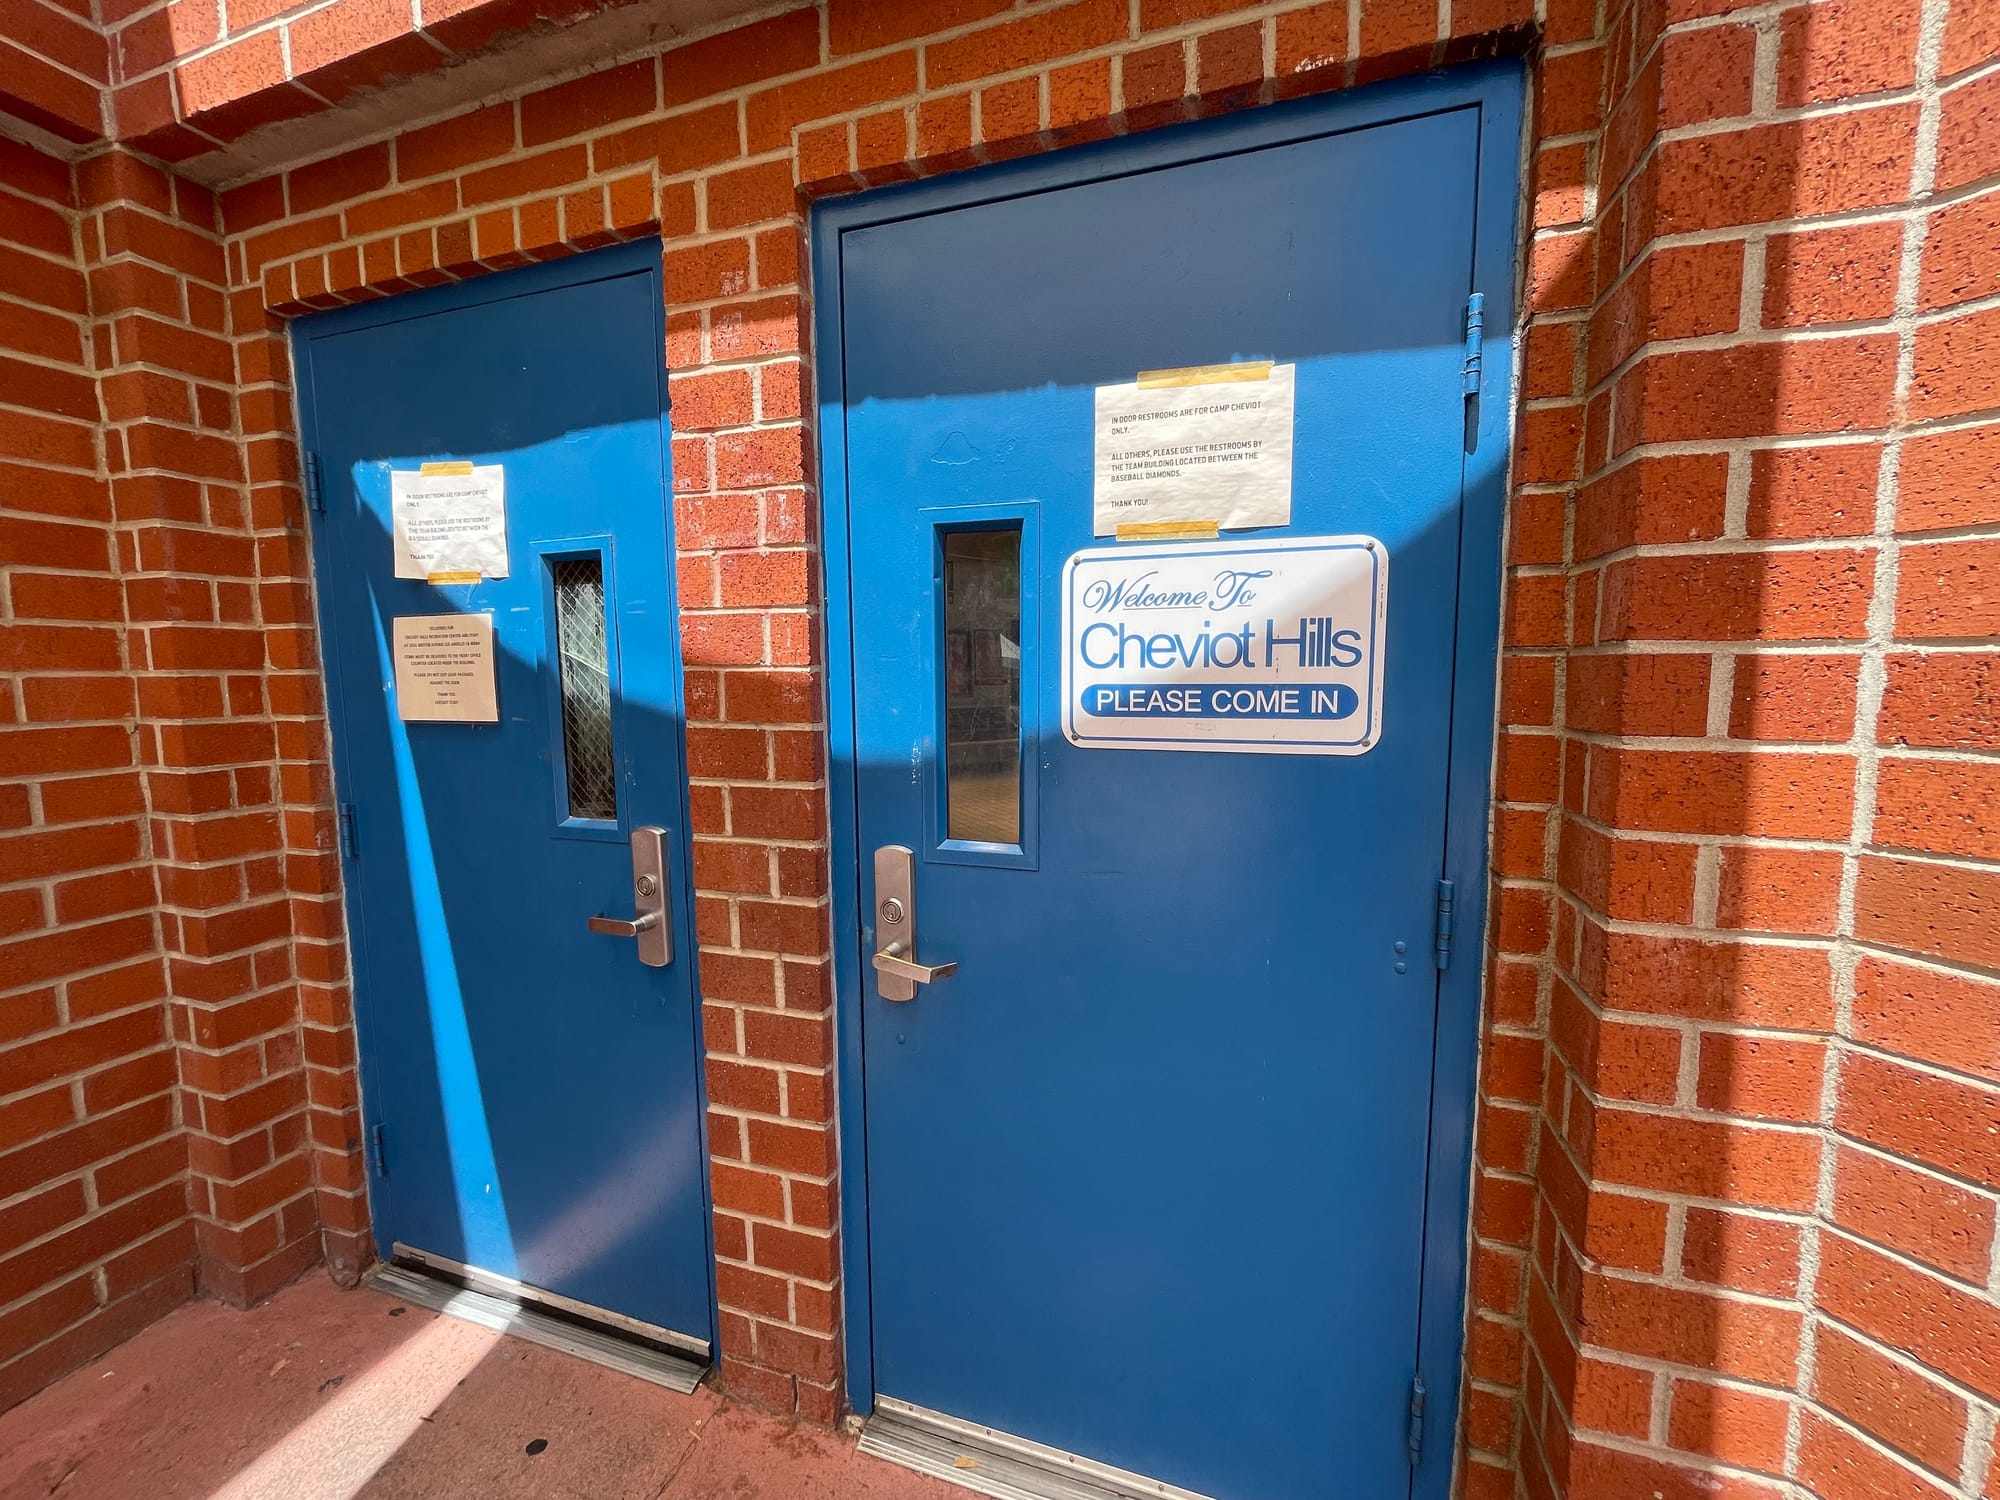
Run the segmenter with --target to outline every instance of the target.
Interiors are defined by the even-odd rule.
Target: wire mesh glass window
[[[611,688],[602,560],[598,557],[551,559],[565,774],[569,817],[615,821],[617,816],[615,759],[612,736]]]

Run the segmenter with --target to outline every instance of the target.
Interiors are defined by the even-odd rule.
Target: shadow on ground
[[[392,1500],[508,1500],[672,1500],[857,1497],[861,1500],[961,1500],[966,1492],[859,1455],[848,1438],[733,1405],[708,1388],[686,1396],[364,1290],[342,1291],[316,1272],[247,1313],[208,1303],[190,1305],[0,1417],[0,1500]]]

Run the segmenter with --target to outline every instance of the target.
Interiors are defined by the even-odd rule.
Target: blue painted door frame
[[[862,843],[861,781],[855,581],[872,556],[858,551],[850,490],[869,455],[851,453],[846,359],[852,338],[880,335],[848,326],[846,261],[870,231],[985,205],[1408,122],[1456,120],[1471,142],[1469,253],[1464,291],[1484,295],[1484,389],[1468,403],[1459,473],[1459,526],[1445,738],[1441,877],[1454,881],[1459,956],[1436,975],[1436,1015],[1428,1097],[1415,1101],[1427,1145],[1421,1200],[1421,1266],[1412,1364],[1427,1386],[1429,1438],[1411,1475],[1411,1495],[1442,1500],[1450,1487],[1463,1339],[1466,1251],[1500,598],[1500,548],[1510,416],[1523,73],[1514,63],[1491,63],[1161,131],[825,203],[814,212],[813,235],[829,647],[835,963],[838,998],[847,1375],[851,1402],[866,1414],[879,1390],[872,1249],[863,1015],[876,1001],[864,943],[871,848]],[[1010,509],[1022,530],[1025,578],[1036,537],[1047,534],[1047,493],[1033,503],[963,512],[957,522],[991,522]],[[1243,1329],[1213,1329],[1216,1379],[1242,1379]],[[1059,644],[1043,625],[1041,673],[1051,674]],[[949,984],[921,993],[916,1005],[950,1006]],[[951,939],[928,912],[922,924],[941,951]],[[1057,752],[1074,753],[1046,721],[1038,729]],[[1344,205],[1359,227],[1368,224],[1369,202]],[[1042,573],[1062,565],[1043,541]],[[1051,1347],[1046,1359],[1059,1365],[1067,1351]],[[1034,383],[1029,370],[1009,390]],[[1334,1453],[1328,1479],[1341,1473]]]
[[[660,245],[644,241],[302,318],[292,328],[303,446],[318,489],[311,524],[351,948],[373,1231],[385,1259],[398,1244],[638,1322],[683,1348],[709,1349],[715,1324],[695,957],[665,389]],[[502,467],[508,573],[467,582],[395,576],[391,474],[441,459]],[[404,722],[396,705],[391,620],[482,613],[494,622],[497,723]],[[633,913],[632,830],[648,824],[665,828],[674,956],[664,968],[641,965],[633,940],[588,933],[589,917]]]

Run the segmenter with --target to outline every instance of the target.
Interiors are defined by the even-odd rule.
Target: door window
[[[616,821],[618,815],[612,717],[613,688],[602,555],[547,558],[560,710],[562,779],[568,818],[589,821]]]
[[[947,531],[941,534],[944,640],[945,827],[949,840],[985,844],[1018,845],[1021,841],[1021,529],[1017,525],[1004,529]]]

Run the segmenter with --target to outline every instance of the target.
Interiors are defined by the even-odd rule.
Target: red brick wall
[[[238,405],[255,408],[257,370],[237,364],[213,195],[117,150],[89,159],[78,169],[101,381],[129,646],[142,704],[139,730],[161,899],[160,938],[168,969],[190,1182],[205,1288],[234,1302],[252,1301],[318,1257],[299,979],[313,980],[312,915],[330,879],[331,844],[286,826],[285,796],[324,788],[322,727],[300,737],[287,716],[319,710],[311,657],[286,654],[302,610],[302,537],[267,481],[296,473],[296,455],[245,436]]]
[[[110,77],[106,36],[97,24],[90,0],[11,0],[0,12],[0,112],[9,113],[65,143],[85,144],[103,135],[104,91]]]
[[[0,635],[0,1407],[12,1403],[64,1369],[112,1345],[191,1294],[193,1257],[156,901],[155,832],[147,817],[137,685],[127,633],[112,486],[107,475],[80,216],[70,167],[13,143],[0,142]]]
[[[160,786],[229,784],[229,801],[193,817],[216,842],[161,847],[180,1015],[231,1018],[199,1050],[189,1098],[217,1141],[254,1143],[257,1157],[194,1153],[209,1278],[236,1264],[294,1265],[314,1208],[343,1264],[366,1252],[349,1023],[280,318],[657,229],[665,238],[681,574],[725,1377],[742,1392],[825,1419],[839,1403],[837,1249],[809,388],[800,233],[807,198],[1506,48],[1539,24],[1499,753],[1462,1459],[1466,1496],[1988,1495],[2000,1364],[1992,1133],[2000,1118],[2000,940],[1991,929],[1994,584],[2000,444],[2000,28],[1977,0],[1620,3],[1384,0],[1236,7],[1227,0],[974,0],[957,6],[827,3],[372,142],[222,195],[223,273],[200,244],[176,268],[189,308],[223,276],[237,382],[225,414],[203,344],[177,369],[210,416],[119,418],[175,428],[233,421],[242,465],[177,456],[201,496],[200,535],[251,545],[139,572],[199,575],[217,625],[186,673],[224,688]],[[234,871],[219,921],[172,864]],[[132,177],[117,195],[167,219],[154,178]],[[181,676],[151,654],[161,619],[129,666],[139,680]]]
[[[230,0],[100,0],[112,73],[107,98],[116,138],[168,161],[180,161],[235,141],[266,125],[322,113],[384,83],[441,69],[522,33],[551,31],[635,0],[430,0],[386,5],[379,0]],[[19,0],[24,5],[64,3],[60,0]]]
[[[71,166],[7,145],[0,163],[0,455],[0,653],[0,1232],[0,1405],[108,1346],[192,1291],[251,1302],[322,1255],[353,1269],[357,1182],[313,1158],[308,1131],[355,1134],[351,1076],[307,1110],[314,1065],[346,1068],[353,1040],[301,1028],[330,1014],[318,982],[339,957],[321,937],[334,879],[331,846],[314,820],[288,825],[281,804],[324,794],[324,737],[302,577],[303,544],[269,478],[297,472],[290,448],[244,439],[238,411],[270,398],[254,366],[237,367],[213,195],[116,150]]]
[[[1530,1495],[1790,1495],[1989,1496],[2000,1351],[1994,1234],[2000,1113],[2000,944],[1993,941],[1992,696],[1984,682],[2000,612],[1993,562],[2000,357],[2000,109],[1992,7],[1828,0],[1792,6],[1612,5],[1599,35],[1546,58],[1531,281],[1544,316],[1528,335],[1514,525],[1507,736],[1497,863],[1503,883],[1493,1009],[1504,1033],[1509,1131],[1522,1177],[1481,1229],[1529,1254],[1522,1482]]]

